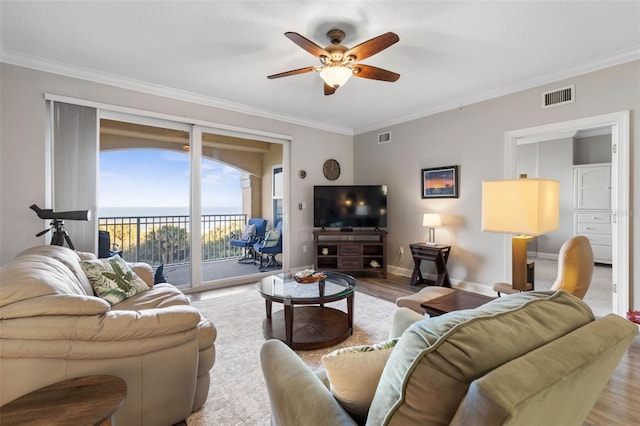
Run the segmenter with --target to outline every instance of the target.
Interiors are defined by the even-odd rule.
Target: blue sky
[[[189,205],[189,157],[187,153],[153,149],[132,149],[130,150],[104,151],[100,153],[99,187],[98,202],[101,207],[185,207]],[[240,207],[242,203],[240,180],[241,172],[228,166],[205,158],[202,163],[202,207]]]

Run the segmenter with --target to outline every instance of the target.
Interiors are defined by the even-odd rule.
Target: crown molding
[[[376,123],[366,127],[354,129],[354,134],[357,135],[368,132],[411,121],[451,110],[460,109],[464,106],[473,104],[530,89],[547,84],[618,65],[640,59],[640,47],[636,47],[629,49],[623,50],[611,55],[598,58],[588,63],[575,67],[551,73],[543,74],[527,80],[504,86],[466,98],[460,98],[443,105],[398,119],[380,123]]]
[[[72,66],[54,61],[28,55],[20,54],[6,50],[0,44],[0,62],[64,76],[149,94],[236,112],[249,115],[332,132],[352,136],[354,129],[279,113],[255,107],[159,85],[81,67]]]
[[[533,78],[487,91],[465,98],[460,98],[439,106],[399,118],[355,129],[330,124],[279,113],[251,106],[149,83],[81,67],[77,67],[28,55],[20,54],[6,50],[0,42],[0,62],[107,85],[226,110],[288,123],[352,136],[411,121],[444,112],[462,108],[462,106],[474,104],[562,80],[640,59],[640,47],[628,49],[592,61],[573,68],[537,76]]]
[[[609,125],[604,127],[595,128],[580,130],[575,135],[576,138],[585,138],[597,136],[610,135],[612,134],[611,128]]]
[[[528,136],[517,139],[517,144],[522,145],[543,142],[564,139],[571,138],[575,138],[577,134],[577,130],[569,130],[571,131],[552,132],[544,134]]]

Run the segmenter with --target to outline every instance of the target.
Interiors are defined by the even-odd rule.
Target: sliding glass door
[[[122,251],[122,256],[128,261],[149,263],[161,275],[173,284],[182,287],[191,287],[190,265],[192,260],[190,237],[193,228],[190,219],[190,126],[162,123],[134,117],[119,117],[119,120],[104,118],[100,119],[100,144],[98,198],[98,230],[108,233],[108,252]],[[99,247],[98,253],[105,253],[105,247]]]
[[[250,277],[260,275],[259,264],[243,259],[248,251],[251,255],[252,245],[242,248],[231,245],[231,239],[240,237],[246,223],[252,218],[270,218],[270,205],[267,197],[263,196],[265,189],[263,184],[265,172],[271,159],[275,144],[237,135],[224,134],[221,130],[196,126],[194,136],[201,135],[200,171],[198,178],[201,189],[199,194],[202,229],[201,255],[202,261],[201,278],[203,283],[211,283],[220,280],[246,280]],[[267,226],[272,224],[270,219]],[[282,161],[281,154],[278,161]]]
[[[230,242],[234,235],[242,231],[249,218],[268,218],[268,229],[274,228],[278,220],[286,220],[286,197],[288,186],[284,177],[288,146],[285,139],[266,134],[192,124],[174,117],[167,119],[115,109],[70,104],[54,114],[56,100],[49,99],[50,120],[49,133],[60,140],[70,140],[64,145],[51,145],[51,192],[54,208],[71,210],[90,209],[94,217],[83,232],[77,231],[77,237],[82,243],[77,249],[108,255],[119,252],[128,261],[150,263],[159,277],[182,288],[207,286],[218,287],[249,281],[262,274],[255,263],[238,261],[244,254],[243,250],[231,246]],[[66,193],[74,195],[67,201],[60,197]],[[277,172],[274,180],[274,166]]]

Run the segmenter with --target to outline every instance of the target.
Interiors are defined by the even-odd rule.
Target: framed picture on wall
[[[459,198],[459,166],[446,166],[448,167],[427,168],[421,170],[422,199],[439,198]]]

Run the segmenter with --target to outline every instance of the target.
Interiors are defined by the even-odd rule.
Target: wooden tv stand
[[[377,230],[346,231],[332,230],[314,230],[314,266],[316,270],[325,271],[338,271],[345,272],[354,271],[375,272],[381,274],[383,278],[387,278],[387,264],[386,243],[387,231]],[[372,266],[372,262],[378,264],[378,267]]]

